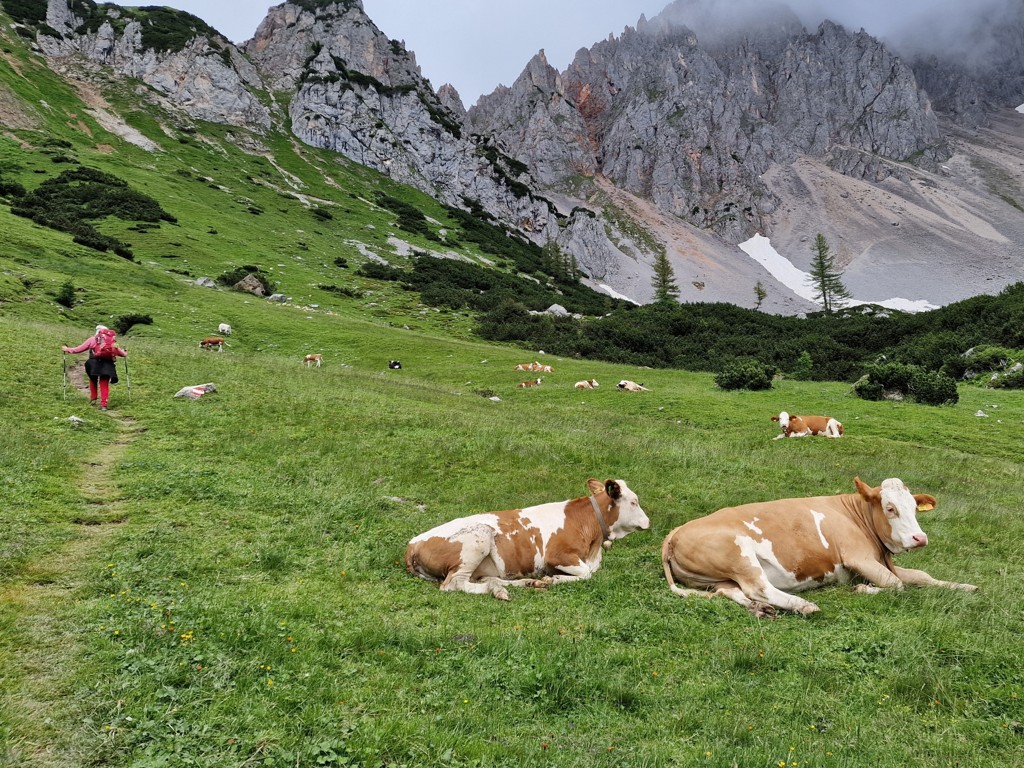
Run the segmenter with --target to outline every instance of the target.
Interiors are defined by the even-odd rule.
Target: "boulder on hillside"
[[[286,303],[288,300],[287,295],[279,293],[275,293],[268,297],[268,300],[280,303]]]
[[[216,284],[212,278],[206,277],[198,277],[194,282],[195,285],[202,287],[215,288]]]
[[[248,292],[259,297],[265,296],[265,288],[258,278],[250,274],[233,285],[233,289],[244,292]]]

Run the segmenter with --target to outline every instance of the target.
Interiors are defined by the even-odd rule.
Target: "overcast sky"
[[[635,24],[642,13],[651,19],[669,4],[669,0],[362,0],[367,15],[387,37],[404,41],[435,89],[447,82],[455,86],[467,107],[500,84],[511,85],[533,55],[543,48],[550,64],[563,71],[577,51]],[[854,31],[862,27],[879,38],[905,39],[911,29],[930,42],[948,46],[973,19],[1016,0],[792,0],[788,3],[812,30],[826,16]],[[154,0],[158,3],[186,10],[206,21],[235,43],[250,39],[270,6],[279,4],[265,0]],[[718,0],[731,13],[741,12],[744,3],[761,0]]]

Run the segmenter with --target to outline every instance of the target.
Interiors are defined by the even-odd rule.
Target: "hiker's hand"
[[[70,347],[66,346],[62,346],[62,352],[65,353],[70,353]]]

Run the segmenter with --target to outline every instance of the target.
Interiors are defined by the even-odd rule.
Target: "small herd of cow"
[[[867,485],[855,477],[855,493],[751,503],[722,509],[673,529],[664,540],[661,550],[662,567],[670,589],[680,596],[725,596],[759,617],[775,617],[776,608],[808,616],[820,610],[817,605],[793,594],[828,584],[862,580],[856,591],[876,594],[881,588],[901,589],[906,585],[929,585],[974,592],[974,585],[937,580],[923,571],[896,567],[892,555],[925,546],[929,540],[918,524],[916,513],[937,506],[932,495],[912,494],[901,479],[889,478],[876,488]],[[472,515],[447,522],[413,538],[406,548],[406,568],[413,575],[440,583],[441,590],[493,595],[496,599],[509,600],[508,586],[540,588],[590,578],[600,567],[604,550],[633,531],[650,529],[650,522],[634,492],[621,480],[588,480],[589,496],[518,509]]]
[[[937,502],[931,495],[911,493],[901,479],[891,478],[872,488],[854,477],[856,493],[751,503],[722,509],[673,529],[664,540],[661,549],[663,571],[671,591],[682,596],[726,596],[758,617],[774,617],[778,608],[807,616],[820,610],[817,605],[793,594],[824,585],[862,580],[856,591],[874,593],[883,588],[901,589],[906,585],[929,585],[974,592],[975,585],[937,580],[923,571],[896,567],[892,555],[925,546],[929,540],[917,522],[917,512],[933,509]],[[507,585],[540,588],[591,577],[600,567],[603,554],[617,538],[651,527],[635,493],[621,480],[588,480],[589,496],[520,509],[472,515],[447,522],[411,539],[406,550],[406,568],[411,574],[440,583],[441,590],[486,594],[508,601]],[[832,417],[791,415],[784,411],[770,419],[780,424],[780,438],[820,435],[837,439],[843,435],[843,425]],[[597,381],[578,382],[576,388],[595,388]]]
[[[818,605],[792,594],[823,585],[863,580],[856,590],[870,593],[911,584],[975,591],[974,585],[937,580],[923,571],[896,567],[892,555],[925,546],[929,540],[918,524],[916,513],[937,506],[932,495],[910,493],[903,481],[892,477],[874,489],[855,477],[856,493],[751,503],[722,509],[673,529],[664,540],[660,553],[668,588],[680,596],[726,596],[759,617],[772,617],[777,608],[805,615],[819,611]],[[605,549],[631,532],[650,529],[650,522],[635,494],[623,480],[600,480],[588,479],[589,495],[571,500],[459,518],[422,533],[408,543],[405,560],[409,573],[439,583],[441,590],[491,595],[509,601],[508,586],[540,588],[590,578],[599,569]],[[844,426],[832,417],[791,415],[784,411],[770,419],[780,424],[781,432],[775,439],[816,435],[841,438]],[[221,323],[219,335],[203,338],[200,348],[222,351],[231,326]],[[536,362],[517,365],[514,370],[553,373],[552,366]],[[616,388],[622,391],[650,391],[636,382],[621,380]],[[303,361],[307,367],[321,365],[322,354],[307,354]],[[593,379],[576,382],[575,389],[594,389],[600,385]],[[521,389],[538,386],[540,377],[517,384]],[[398,361],[389,361],[389,368],[402,368]]]

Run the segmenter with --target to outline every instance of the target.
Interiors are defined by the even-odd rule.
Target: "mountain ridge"
[[[769,287],[765,310],[797,314],[814,308],[736,247],[754,234],[764,234],[798,268],[809,253],[806,243],[819,230],[835,244],[852,290],[871,299],[888,298],[878,284],[939,304],[1005,285],[1022,275],[1020,212],[1022,178],[1013,161],[1013,116],[978,107],[985,121],[967,110],[936,115],[910,67],[875,39],[828,22],[808,34],[793,15],[775,10],[772,24],[753,35],[729,28],[705,42],[683,23],[701,5],[678,0],[654,17],[579,52],[565,72],[558,72],[538,53],[511,88],[500,88],[467,110],[450,84],[433,91],[411,52],[376,28],[359,1],[286,3],[271,8],[252,39],[236,47],[186,13],[176,49],[147,48],[147,9],[119,9],[82,0],[47,0],[45,18],[35,38],[39,50],[65,77],[102,79],[105,70],[146,83],[145,97],[176,110],[182,124],[207,120],[239,128],[233,139],[257,152],[272,122],[311,146],[329,149],[457,207],[477,206],[537,245],[553,243],[575,263],[586,281],[644,302],[652,299],[651,265],[663,253],[677,274],[681,301],[726,301],[750,307],[757,281]]]

